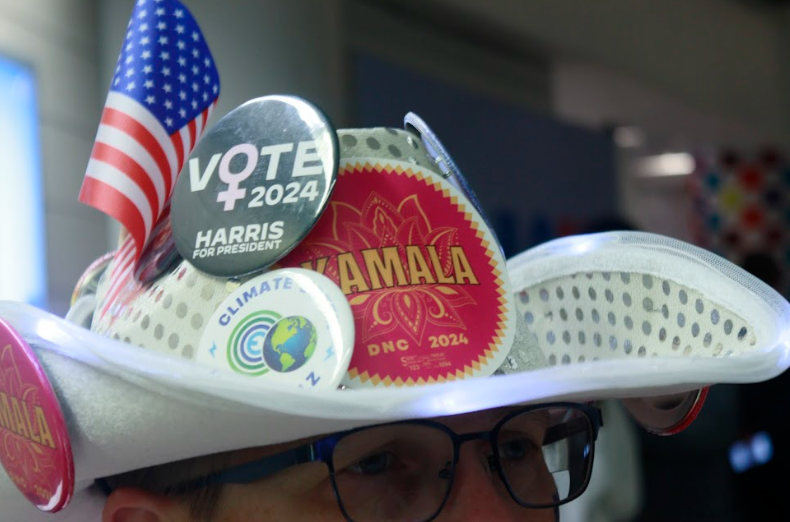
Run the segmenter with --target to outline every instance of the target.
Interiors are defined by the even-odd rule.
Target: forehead
[[[492,429],[495,424],[514,411],[521,409],[521,407],[504,407],[493,409],[480,411],[451,416],[441,417],[430,419],[446,425],[458,433],[463,433],[469,431],[482,431]]]

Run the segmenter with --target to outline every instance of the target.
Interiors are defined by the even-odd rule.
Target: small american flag
[[[80,194],[79,200],[117,219],[129,233],[117,252],[111,279],[110,302],[124,280],[128,279],[155,225],[168,215],[163,214],[182,166],[201,134],[219,95],[220,85],[217,69],[199,28],[191,14],[178,0],[138,0],[135,5],[106,102]]]

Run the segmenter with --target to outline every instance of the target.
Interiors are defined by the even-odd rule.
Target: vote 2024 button
[[[477,211],[459,191],[439,175],[409,163],[393,161],[383,164],[372,158],[367,162],[342,162],[335,191],[329,207],[311,233],[279,265],[300,266],[324,274],[337,283],[349,302],[354,313],[356,342],[348,373],[348,385],[404,385],[430,383],[491,374],[498,368],[510,349],[514,333],[514,314],[504,259],[491,233]]]
[[[43,511],[54,513],[64,508],[73,496],[75,476],[73,457],[65,421],[57,399],[44,371],[32,350],[17,332],[0,318],[0,461],[8,476],[31,503]]]
[[[190,155],[174,189],[171,212],[171,224],[176,247],[181,256],[203,272],[220,277],[232,277],[262,271],[288,253],[311,229],[325,208],[335,183],[338,160],[337,132],[320,110],[305,100],[291,96],[266,96],[249,101],[227,114],[207,132]]]

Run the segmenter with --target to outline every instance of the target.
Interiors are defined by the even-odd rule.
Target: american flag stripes
[[[177,0],[138,0],[134,8],[104,109],[80,194],[80,200],[110,215],[120,222],[130,234],[117,250],[112,280],[116,281],[130,274],[157,222],[166,216],[165,210],[178,174],[203,130],[219,95],[219,77],[210,52],[194,19],[187,9]]]

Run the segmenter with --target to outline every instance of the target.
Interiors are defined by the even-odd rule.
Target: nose
[[[491,467],[490,448],[487,444],[468,444],[462,448],[451,491],[448,499],[436,522],[494,521],[499,522],[556,522],[555,509],[543,509],[531,510],[518,505],[509,494],[497,471]]]

